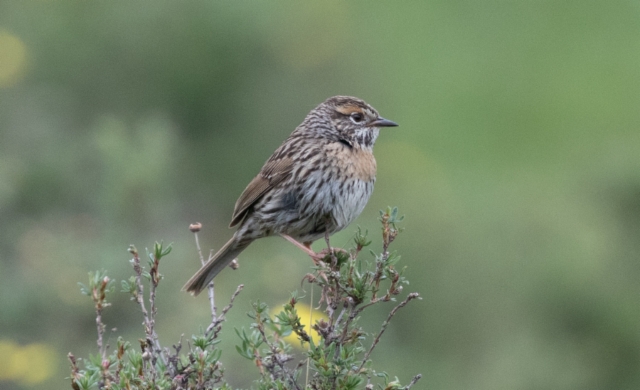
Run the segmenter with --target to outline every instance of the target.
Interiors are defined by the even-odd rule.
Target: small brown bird
[[[302,122],[265,163],[260,172],[249,184],[236,202],[230,226],[240,225],[233,236],[182,288],[195,296],[226,266],[256,239],[277,234],[282,236],[313,255],[310,246],[313,241],[343,229],[359,216],[371,195],[376,177],[376,163],[372,151],[381,127],[392,127],[398,124],[381,117],[375,109],[360,99],[346,96],[333,96],[312,110]]]

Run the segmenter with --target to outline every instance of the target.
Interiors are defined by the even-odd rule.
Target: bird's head
[[[328,137],[336,137],[338,141],[348,143],[352,146],[356,144],[363,148],[372,148],[378,136],[380,127],[390,127],[399,126],[394,122],[386,119],[380,116],[374,108],[359,98],[346,96],[334,96],[322,103],[311,113],[307,119],[307,125],[311,128],[323,127],[329,125],[331,129],[323,129]],[[314,112],[321,113],[322,119],[315,116]]]

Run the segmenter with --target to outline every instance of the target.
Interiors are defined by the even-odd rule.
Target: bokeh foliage
[[[399,314],[374,358],[406,382],[415,371],[425,374],[420,386],[441,389],[475,388],[588,389],[637,388],[640,384],[640,10],[638,1],[442,1],[408,2],[325,1],[321,2],[177,1],[146,2],[8,1],[0,3],[0,351],[0,386],[5,389],[66,387],[67,351],[93,350],[95,324],[75,287],[89,270],[105,268],[118,280],[127,276],[127,245],[163,239],[174,243],[173,260],[165,265],[166,294],[159,296],[161,334],[192,334],[207,317],[207,299],[193,299],[177,290],[198,266],[188,224],[200,220],[210,246],[219,247],[232,233],[226,229],[234,201],[268,156],[315,105],[331,95],[348,94],[364,98],[401,127],[383,131],[376,148],[379,170],[376,190],[358,225],[374,230],[377,210],[393,203],[405,210],[407,231],[396,243],[411,273],[412,287],[424,297],[416,310]],[[225,271],[217,287],[223,302],[240,282],[247,286],[230,321],[242,321],[256,295],[273,305],[284,302],[310,264],[289,244],[276,238],[256,243],[242,255],[240,271]],[[107,314],[106,323],[119,327],[110,340],[139,328],[138,318],[125,311]],[[241,357],[225,356],[230,383],[246,387],[242,373],[248,367]],[[334,244],[348,244],[356,226],[336,235]],[[127,307],[127,297],[114,294],[118,307]],[[233,350],[234,335],[228,332],[225,350]],[[51,373],[38,382],[34,373]]]

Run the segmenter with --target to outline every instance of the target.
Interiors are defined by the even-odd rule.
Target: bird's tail
[[[247,248],[251,241],[247,242],[240,241],[234,236],[194,275],[189,279],[181,290],[186,291],[195,296],[197,296],[216,275],[220,272],[245,249]]]

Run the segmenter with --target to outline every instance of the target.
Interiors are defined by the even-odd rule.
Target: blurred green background
[[[432,389],[636,389],[640,387],[640,7],[639,1],[445,1],[401,2],[333,1],[314,2],[182,1],[159,0],[152,2],[4,1],[0,5],[0,389],[68,388],[68,351],[82,357],[95,352],[95,319],[90,301],[78,293],[77,281],[86,282],[88,271],[104,268],[117,280],[130,276],[128,244],[144,248],[161,239],[175,244],[161,271],[167,276],[159,292],[158,331],[166,346],[208,324],[208,303],[204,295],[194,299],[178,290],[199,265],[188,223],[203,222],[202,246],[219,248],[233,233],[226,228],[237,197],[273,151],[316,105],[333,94],[360,96],[401,127],[383,130],[375,149],[379,168],[375,193],[357,224],[376,233],[378,209],[397,204],[406,216],[405,231],[394,244],[409,269],[412,290],[425,298],[400,312],[373,357],[374,367],[398,376],[406,384],[416,372],[425,375],[416,387]],[[217,279],[218,304],[222,307],[240,282],[246,284],[223,332],[227,378],[234,387],[249,387],[258,370],[236,353],[234,327],[247,326],[250,302],[259,298],[274,306],[286,300],[309,268],[309,259],[280,238],[255,242],[241,257],[240,271],[227,271]],[[119,334],[133,341],[142,335],[140,312],[125,294],[114,293],[114,306],[104,313],[112,344]],[[349,245],[356,224],[333,237],[334,246]],[[390,306],[367,316],[371,331],[378,328]]]

